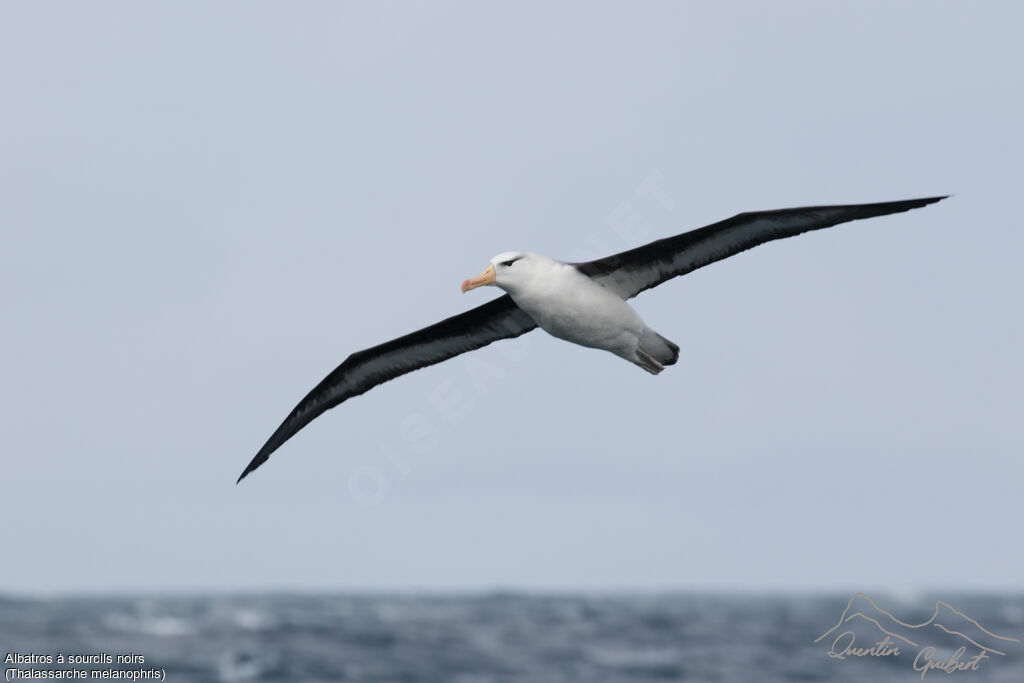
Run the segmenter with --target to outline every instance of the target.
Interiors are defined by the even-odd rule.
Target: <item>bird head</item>
[[[494,285],[507,290],[514,287],[536,264],[537,259],[536,255],[520,252],[506,252],[493,257],[486,269],[476,277],[465,280],[462,284],[463,293],[484,285]]]

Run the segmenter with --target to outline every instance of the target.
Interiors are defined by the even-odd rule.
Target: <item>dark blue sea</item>
[[[146,680],[155,675],[173,683],[257,681],[318,683],[331,681],[497,683],[676,681],[870,681],[880,683],[927,681],[1024,683],[1024,595],[940,595],[898,599],[879,594],[870,602],[850,596],[784,596],[679,594],[569,595],[498,593],[456,595],[352,594],[241,596],[158,596],[25,599],[0,597],[0,655],[4,655],[6,680],[43,680],[75,668],[99,676]],[[891,641],[872,654],[829,656],[830,647],[840,653],[851,643],[864,650],[888,636]],[[952,659],[953,670],[914,668]],[[928,620],[933,615],[944,624],[905,628]],[[896,644],[900,654],[882,654]],[[936,610],[937,599],[950,607]],[[905,623],[888,621],[885,612]],[[35,662],[12,663],[18,657]],[[985,656],[969,665],[984,650]]]

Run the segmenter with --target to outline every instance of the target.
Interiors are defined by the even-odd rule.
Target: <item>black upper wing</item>
[[[676,276],[682,275],[766,242],[832,226],[849,221],[911,210],[939,201],[946,197],[933,197],[920,199],[868,204],[807,207],[744,213],[720,222],[611,256],[589,262],[574,264],[579,270],[626,299]]]
[[[389,342],[352,354],[302,399],[259,451],[239,477],[239,482],[268,459],[273,452],[314,419],[327,410],[382,383],[407,373],[445,360],[502,339],[517,337],[535,328],[535,321],[517,306],[507,294],[493,301]]]

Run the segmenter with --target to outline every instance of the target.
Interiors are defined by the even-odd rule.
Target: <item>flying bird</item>
[[[593,261],[573,264],[526,252],[506,252],[494,257],[482,273],[461,283],[463,292],[489,285],[503,289],[507,293],[483,305],[394,340],[352,354],[300,401],[239,476],[238,483],[265,462],[271,454],[320,414],[387,381],[503,339],[515,338],[539,327],[554,336],[587,347],[606,350],[656,375],[679,359],[679,347],[648,326],[626,301],[661,283],[772,240],[781,239],[851,221],[921,208],[945,196],[881,203],[806,207],[743,213],[723,221]]]

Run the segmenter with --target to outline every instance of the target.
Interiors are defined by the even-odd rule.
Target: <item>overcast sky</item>
[[[1024,438],[1022,434],[1024,237],[1018,210],[1024,171],[1021,6],[1015,3],[805,3],[17,3],[0,8],[0,248],[2,480],[5,538],[0,592],[304,589],[1012,589],[1024,589]],[[634,305],[652,327],[681,347],[680,362],[656,378],[608,353],[575,347],[537,332],[401,378],[323,415],[236,488],[236,476],[299,399],[346,356],[494,298],[496,290],[458,291],[497,252],[520,249],[569,260],[612,253],[750,210],[950,194],[952,199],[911,213],[864,221],[760,247],[643,294]]]

